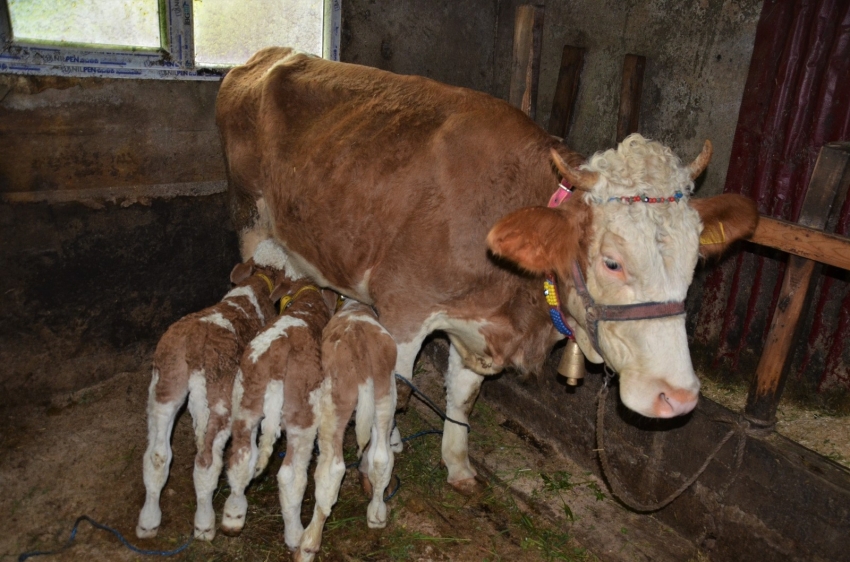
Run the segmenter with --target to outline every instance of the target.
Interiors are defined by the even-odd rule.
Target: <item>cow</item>
[[[509,366],[521,372],[536,372],[554,346],[570,332],[590,362],[605,362],[620,375],[619,397],[627,407],[649,418],[683,415],[695,407],[700,386],[691,362],[686,338],[683,302],[700,255],[708,259],[754,231],[758,216],[753,201],[731,194],[702,199],[691,198],[695,180],[707,166],[712,150],[709,140],[694,161],[685,166],[668,147],[635,134],[587,160],[545,132],[520,110],[488,95],[415,76],[404,76],[358,65],[333,62],[278,47],[264,49],[225,76],[219,91],[215,113],[226,159],[234,222],[246,253],[255,240],[271,237],[283,244],[294,264],[318,283],[373,307],[397,345],[396,373],[409,379],[422,342],[431,332],[443,331],[451,342],[446,380],[448,418],[441,447],[449,483],[464,493],[475,490],[475,472],[469,463],[466,421],[484,378]],[[544,293],[544,277],[551,278],[558,302],[550,303]],[[701,233],[712,243],[700,245]]]
[[[320,549],[323,526],[336,502],[346,466],[343,457],[343,440],[345,429],[356,408],[355,431],[360,461],[361,479],[372,494],[367,510],[367,526],[380,528],[386,520],[386,507],[383,495],[392,474],[393,458],[390,440],[395,404],[394,372],[397,350],[392,337],[379,322],[373,308],[347,298],[324,329],[322,337],[322,363],[325,380],[322,386],[318,440],[320,452],[315,472],[316,499],[312,519],[305,531],[295,560],[310,561]],[[362,456],[368,443],[368,452]]]
[[[332,291],[319,289],[307,277],[289,278],[274,292],[282,296],[281,315],[257,335],[243,351],[234,389],[233,434],[227,473],[231,492],[224,506],[221,527],[223,533],[230,536],[238,535],[244,526],[247,513],[247,500],[244,492],[251,480],[265,469],[276,441],[284,428],[286,433],[286,454],[277,476],[282,514],[285,525],[285,542],[292,549],[297,549],[302,537],[301,506],[307,483],[307,471],[318,429],[323,377],[321,354],[322,332],[333,312],[337,296]],[[261,430],[258,447],[257,430]]]

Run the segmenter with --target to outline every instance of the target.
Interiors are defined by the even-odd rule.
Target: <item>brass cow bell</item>
[[[567,385],[574,386],[579,384],[580,379],[583,379],[585,375],[585,359],[581,350],[575,340],[569,340],[566,345],[561,359],[557,369],[558,373],[566,378]]]

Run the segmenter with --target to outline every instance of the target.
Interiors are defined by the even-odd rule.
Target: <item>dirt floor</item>
[[[389,502],[390,520],[386,530],[369,530],[365,523],[366,500],[359,487],[355,467],[348,470],[337,505],[325,529],[321,560],[543,560],[682,561],[703,559],[692,545],[650,517],[629,513],[612,500],[603,484],[485,403],[478,402],[471,419],[470,447],[472,459],[483,480],[480,493],[470,497],[459,496],[445,482],[446,471],[440,464],[440,435],[426,435],[407,442],[403,453],[396,456],[397,493]],[[195,501],[192,486],[193,441],[190,415],[182,413],[173,432],[174,460],[162,500],[163,520],[157,539],[137,540],[133,531],[144,496],[140,460],[145,447],[145,404],[149,373],[123,372],[99,386],[54,399],[50,406],[3,412],[3,429],[0,438],[0,511],[7,514],[6,527],[0,538],[0,560],[15,560],[24,552],[55,549],[65,544],[76,518],[83,514],[122,533],[130,543],[142,549],[165,551],[178,548],[190,539]],[[291,557],[281,539],[283,530],[274,475],[281,460],[276,450],[274,465],[248,489],[249,509],[245,531],[235,539],[218,534],[211,543],[194,541],[172,560],[286,560]],[[82,522],[73,545],[57,555],[30,558],[34,560],[145,560],[121,544],[116,536]],[[403,437],[442,426],[439,418],[422,402],[412,398],[410,407],[396,418]],[[443,378],[425,362],[414,380],[427,393],[440,402]],[[223,476],[214,502],[219,516],[229,489]],[[306,522],[312,511],[312,488],[308,488],[302,516]],[[349,444],[347,451],[354,462],[354,448]]]

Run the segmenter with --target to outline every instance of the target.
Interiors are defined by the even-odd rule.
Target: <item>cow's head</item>
[[[696,404],[700,384],[693,370],[687,343],[684,314],[647,319],[599,322],[596,342],[588,333],[587,297],[583,300],[576,288],[582,277],[591,298],[598,305],[630,305],[640,303],[681,303],[685,298],[699,256],[716,256],[737,239],[752,235],[758,216],[754,202],[738,195],[725,195],[704,199],[690,199],[694,180],[703,170],[711,157],[711,145],[707,140],[703,151],[691,164],[684,166],[668,147],[632,134],[615,149],[596,154],[580,168],[573,168],[553,151],[556,166],[577,192],[557,208],[536,207],[521,209],[501,219],[488,234],[488,246],[496,254],[535,274],[556,274],[564,314],[585,356],[594,363],[605,362],[620,374],[620,393],[623,403],[632,410],[649,417],[671,417],[689,412]]]

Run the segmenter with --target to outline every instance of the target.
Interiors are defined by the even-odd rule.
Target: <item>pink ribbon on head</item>
[[[557,207],[564,201],[570,197],[572,193],[572,186],[566,179],[562,179],[556,191],[552,195],[548,203],[548,207],[552,208]]]

